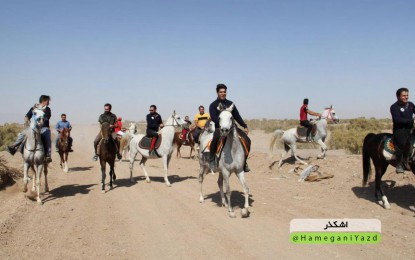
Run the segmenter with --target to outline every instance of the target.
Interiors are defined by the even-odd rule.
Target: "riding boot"
[[[218,171],[217,170],[218,165],[217,164],[217,160],[216,155],[213,155],[209,160],[209,169],[213,171],[214,172]]]
[[[247,160],[247,155],[245,158],[244,172],[250,172],[250,168],[248,167]]]
[[[154,151],[154,149],[157,139],[156,137],[153,137],[151,141],[150,149],[149,150],[149,154],[152,155]]]
[[[95,153],[92,159],[93,161],[97,161],[98,160],[97,147],[94,143],[94,149]]]
[[[403,161],[403,154],[401,150],[400,149],[396,149],[396,154],[395,152],[397,164],[396,167],[396,173],[398,173],[399,174],[404,173],[404,169],[402,165]]]
[[[17,149],[13,146],[7,146],[7,151],[12,155],[14,155],[16,153]]]

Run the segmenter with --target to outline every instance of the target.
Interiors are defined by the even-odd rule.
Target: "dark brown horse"
[[[177,146],[177,155],[176,153],[177,158],[181,157],[180,149],[182,145],[186,146],[190,146],[190,153],[189,158],[193,157],[192,156],[192,152],[195,151],[195,147],[194,149],[195,144],[193,135],[195,131],[195,128],[194,128],[187,132],[188,136],[188,142],[185,143],[182,139],[181,137],[182,133],[181,131],[179,132],[175,132],[174,139],[174,144],[178,145]],[[183,138],[185,138],[184,136]]]
[[[110,167],[110,189],[114,188],[113,187],[113,179],[115,182],[116,178],[114,167],[116,155],[116,144],[114,139],[112,138],[110,124],[105,121],[101,126],[101,133],[102,139],[99,144],[98,150],[100,161],[102,177],[102,193],[105,193],[105,189],[106,167],[106,163],[108,163]]]
[[[68,128],[64,128],[61,132],[58,141],[58,150],[60,157],[61,161],[60,164],[61,168],[63,168],[65,173],[69,172],[68,171],[68,163],[67,165],[69,151],[70,147],[69,148],[70,129]]]
[[[364,139],[363,147],[362,151],[363,169],[363,186],[366,186],[371,175],[371,167],[370,160],[372,159],[375,169],[375,196],[377,199],[379,204],[383,206],[386,209],[390,209],[390,205],[387,198],[382,189],[381,185],[382,181],[381,180],[389,164],[396,168],[397,162],[394,155],[385,149],[385,142],[392,138],[392,134],[384,133],[377,134],[369,133]],[[415,175],[415,165],[414,161],[413,152],[412,153],[409,165],[410,169],[404,169],[410,171],[412,171]],[[409,147],[415,138],[414,134],[412,134],[407,144]]]

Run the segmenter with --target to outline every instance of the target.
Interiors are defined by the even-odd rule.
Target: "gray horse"
[[[45,163],[45,152],[43,143],[41,139],[41,130],[43,123],[44,118],[44,114],[43,109],[38,107],[34,107],[33,111],[33,115],[31,119],[30,124],[26,131],[26,139],[23,151],[24,169],[24,176],[23,181],[24,185],[23,192],[27,192],[27,185],[29,180],[28,173],[28,169],[32,168],[35,173],[33,180],[33,186],[32,191],[37,191],[37,195],[36,199],[39,204],[42,204],[42,201],[40,197],[40,178],[43,170],[45,173],[45,192],[49,191],[47,179],[47,163]]]
[[[241,212],[242,217],[248,217],[249,199],[249,189],[246,183],[244,175],[245,157],[244,149],[238,135],[236,126],[232,116],[233,104],[228,108],[226,108],[220,104],[218,108],[221,112],[219,116],[220,132],[221,136],[226,137],[226,141],[223,147],[218,164],[219,177],[217,182],[220,190],[222,205],[228,208],[228,215],[233,218],[236,216],[231,205],[231,194],[229,182],[230,175],[234,172],[237,176],[243,188],[245,200],[244,207]],[[200,148],[199,157],[200,169],[199,173],[200,191],[200,202],[203,202],[202,187],[203,179],[203,175],[208,172],[208,163],[205,151],[207,144],[214,135],[208,131],[205,131],[200,140]],[[226,188],[226,197],[222,187],[225,182]]]

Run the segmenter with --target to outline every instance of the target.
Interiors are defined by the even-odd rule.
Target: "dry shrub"
[[[374,119],[359,118],[348,120],[348,123],[339,125],[329,125],[329,129],[331,133],[330,139],[328,143],[330,149],[344,149],[348,152],[355,154],[361,154],[363,144],[363,140],[365,136],[369,133],[379,133],[386,129],[391,129],[392,127],[390,120],[386,119]]]
[[[15,180],[16,180],[23,177],[23,175],[22,171],[12,167],[7,166],[6,162],[7,162],[1,155],[0,158],[0,190],[8,185],[13,184]]]
[[[12,124],[5,124],[2,126],[0,126],[0,151],[4,151],[7,145],[8,145],[14,142],[19,132],[21,132],[23,130],[23,126],[19,124],[14,123]]]

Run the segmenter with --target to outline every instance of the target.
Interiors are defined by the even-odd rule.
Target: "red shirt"
[[[114,132],[117,133],[119,131],[121,131],[122,125],[122,121],[120,120],[116,122]]]
[[[303,105],[300,110],[300,121],[309,120],[307,119],[307,115],[308,105],[307,104],[303,104]]]

